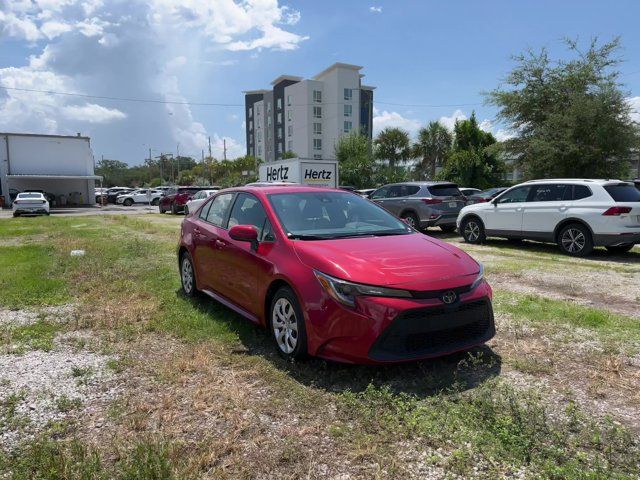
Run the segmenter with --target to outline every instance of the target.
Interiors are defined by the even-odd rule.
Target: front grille
[[[429,308],[406,311],[398,316],[381,335],[370,350],[369,355],[372,359],[383,361],[397,360],[440,355],[450,352],[464,349],[488,341],[495,333],[495,329],[491,302],[487,299],[463,304],[448,308]]]

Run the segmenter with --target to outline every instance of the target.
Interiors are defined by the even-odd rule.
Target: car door
[[[143,203],[147,202],[147,194],[148,190],[146,189],[141,189],[137,191],[133,194],[133,199],[135,203]]]
[[[567,184],[537,184],[532,186],[532,190],[527,202],[523,205],[523,211],[522,230],[523,236],[534,239],[547,240],[553,240],[553,233],[556,227],[567,215],[567,211],[570,205],[572,186]]]
[[[224,242],[218,253],[221,265],[219,280],[216,290],[245,310],[257,315],[262,307],[262,303],[257,294],[259,273],[268,269],[270,264],[265,255],[270,249],[264,247],[263,230],[268,219],[264,207],[258,198],[248,193],[238,193],[233,203],[228,222],[228,229],[221,233],[221,241]],[[249,242],[236,241],[230,238],[227,230],[236,225],[253,225],[258,232],[259,246],[256,251]]]
[[[388,200],[388,193],[391,186],[383,186],[372,193],[369,198],[377,204],[385,208],[386,208],[385,202]]]
[[[221,235],[225,228],[231,203],[234,193],[225,193],[217,196],[202,209],[193,229],[194,242],[194,263],[199,284],[199,288],[217,291],[217,286],[220,282],[220,249]]]
[[[509,235],[520,236],[522,232],[523,209],[531,190],[531,185],[523,185],[514,188],[504,193],[492,202],[492,206],[483,211],[484,215],[483,219],[487,233],[498,235]]]

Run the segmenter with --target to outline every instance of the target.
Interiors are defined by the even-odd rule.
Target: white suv
[[[612,252],[627,252],[640,242],[640,191],[635,188],[632,183],[612,180],[550,179],[529,181],[510,188],[490,202],[468,205],[461,210],[457,220],[457,229],[468,243],[480,243],[490,236],[519,240],[526,239],[556,243],[564,253],[575,256],[587,256],[595,246],[603,246]]]

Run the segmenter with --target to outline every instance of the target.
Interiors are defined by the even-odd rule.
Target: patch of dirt
[[[605,270],[589,270],[577,269],[567,273],[537,270],[526,270],[520,273],[512,273],[504,272],[488,275],[489,282],[493,287],[519,293],[534,294],[560,300],[568,301],[637,318],[640,318],[640,274],[633,274],[631,278]]]
[[[579,338],[580,331],[572,328],[570,342],[560,334],[551,335],[541,329],[532,327],[524,328],[514,324],[507,315],[496,315],[498,335],[491,342],[492,346],[503,358],[503,375],[519,384],[544,388],[548,393],[548,399],[561,407],[571,400],[577,401],[581,408],[597,418],[604,418],[608,416],[640,433],[640,355],[611,354],[605,346],[588,334],[583,338]]]
[[[20,309],[14,310],[0,309],[0,326],[23,326],[32,324],[40,321],[44,321],[54,323],[66,323],[76,318],[76,306],[72,304],[67,304],[59,306],[42,307],[37,309]]]
[[[9,450],[16,447],[20,442],[28,440],[44,428],[54,422],[84,417],[98,404],[111,402],[118,395],[117,377],[107,369],[107,361],[115,357],[72,348],[65,340],[65,334],[60,334],[55,341],[55,347],[50,351],[30,351],[22,355],[8,354],[0,355],[0,447]],[[91,339],[85,337],[85,342]]]

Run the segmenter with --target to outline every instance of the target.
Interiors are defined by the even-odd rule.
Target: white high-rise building
[[[272,83],[272,90],[245,91],[245,110],[247,155],[252,155],[266,162],[279,160],[284,152],[293,152],[298,158],[313,159],[334,159],[334,145],[341,135],[356,131],[371,138],[373,113],[373,87],[362,84],[361,66],[339,63],[335,63],[311,79],[285,75],[276,78]]]

